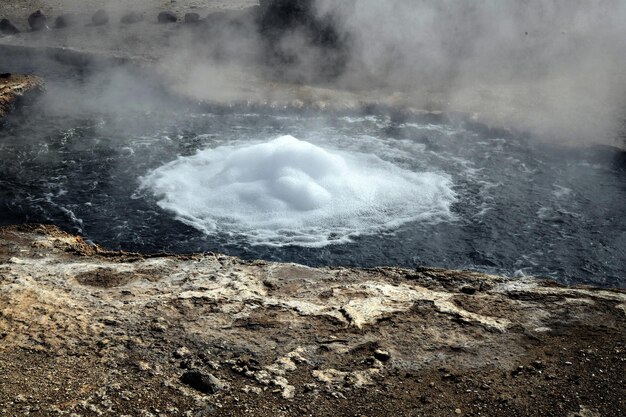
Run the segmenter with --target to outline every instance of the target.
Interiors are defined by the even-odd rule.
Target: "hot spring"
[[[219,252],[250,259],[295,262],[313,266],[381,266],[466,268],[512,276],[537,275],[568,282],[624,287],[623,272],[626,268],[625,172],[623,154],[611,147],[572,148],[546,144],[536,138],[489,129],[449,115],[393,116],[382,114],[327,114],[242,108],[217,109],[198,106],[139,106],[118,112],[115,106],[83,105],[79,110],[49,105],[58,91],[53,87],[25,113],[12,116],[0,132],[0,224],[33,222],[52,223],[108,248],[144,252]]]
[[[201,151],[190,157],[182,157],[149,173],[142,181],[142,188],[149,189],[156,196],[160,207],[175,214],[177,219],[209,235],[223,233],[237,235],[255,245],[281,246],[292,245],[319,247],[334,243],[348,243],[356,236],[390,230],[410,221],[435,222],[453,218],[449,209],[455,195],[448,177],[434,173],[417,173],[386,161],[373,154],[326,149],[290,136],[284,136],[260,144],[222,146]]]

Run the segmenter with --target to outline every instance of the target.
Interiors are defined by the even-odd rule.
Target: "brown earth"
[[[512,280],[465,271],[331,268],[315,269],[292,264],[248,262],[217,254],[178,256],[110,252],[46,225],[0,228],[0,375],[0,415],[163,416],[255,415],[262,416],[456,416],[623,416],[626,410],[626,291],[564,287],[532,279]]]

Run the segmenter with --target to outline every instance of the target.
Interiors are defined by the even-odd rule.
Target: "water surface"
[[[566,283],[583,283],[625,287],[623,273],[626,269],[626,173],[623,153],[609,147],[571,148],[544,144],[535,138],[489,130],[450,118],[339,115],[331,116],[242,110],[216,111],[204,108],[124,107],[123,111],[94,105],[75,113],[70,106],[50,107],[50,95],[31,105],[29,116],[15,115],[0,132],[0,224],[31,222],[52,223],[108,248],[147,252],[193,252],[216,251],[246,258],[296,262],[314,266],[333,265],[369,267],[385,265],[467,268],[513,276],[534,275],[550,277]],[[351,161],[345,173],[332,164],[335,157],[304,152],[294,166],[287,157],[278,161],[285,166],[273,167],[274,160],[248,154],[239,168],[254,163],[272,181],[286,177],[288,194],[280,204],[257,192],[248,210],[260,201],[284,219],[297,212],[297,221],[280,223],[273,238],[264,240],[249,217],[239,217],[237,199],[230,218],[222,199],[210,194],[220,186],[201,181],[202,170],[190,170],[194,186],[182,191],[189,197],[205,193],[205,200],[188,215],[192,197],[175,207],[166,204],[168,192],[146,184],[146,179],[168,166],[192,163],[202,152],[215,158],[203,161],[211,166],[230,156],[216,149],[238,150],[269,143],[288,134],[316,149]],[[350,175],[359,169],[359,184],[367,189],[367,175],[388,181],[374,194],[370,208],[356,197],[341,200],[352,208],[333,212],[328,200],[356,190],[344,187],[340,175]],[[317,210],[320,204],[328,210],[317,227],[312,227],[306,210]],[[309,159],[321,171],[287,174],[281,168],[307,165]],[[219,227],[205,227],[191,220],[201,218]],[[353,220],[375,212],[371,223]],[[334,188],[325,188],[327,175],[334,175]],[[412,180],[429,176],[436,184]],[[230,175],[217,180],[241,182]],[[431,209],[433,216],[422,215]]]

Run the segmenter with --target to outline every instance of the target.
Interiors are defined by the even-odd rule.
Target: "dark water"
[[[197,108],[165,108],[160,105],[135,107],[114,96],[81,105],[80,111],[72,111],[71,96],[52,106],[57,98],[51,93],[30,106],[28,117],[18,114],[9,119],[0,132],[0,224],[35,222],[52,223],[109,248],[145,252],[190,252],[217,251],[246,258],[297,262],[312,265],[338,265],[368,267],[386,265],[413,267],[418,265],[474,269],[513,275],[540,275],[563,282],[625,287],[626,255],[626,163],[624,153],[610,147],[569,148],[546,144],[528,137],[510,135],[473,126],[459,120],[396,119],[385,116],[353,117],[324,117],[308,114],[272,114],[244,111],[220,112]],[[221,234],[208,236],[176,220],[172,214],[159,208],[153,195],[139,191],[140,177],[182,155],[192,155],[199,150],[225,144],[269,140],[285,134],[350,151],[373,153],[402,167],[417,171],[433,171],[450,176],[459,199],[451,206],[456,219],[435,224],[409,223],[379,235],[355,237],[351,243],[316,248],[253,246],[240,236]]]

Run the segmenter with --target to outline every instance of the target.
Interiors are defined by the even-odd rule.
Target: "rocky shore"
[[[178,256],[164,254],[146,255],[107,251],[50,226],[16,226],[0,228],[0,375],[0,415],[137,416],[272,415],[426,416],[477,415],[539,416],[622,416],[626,408],[626,295],[625,291],[587,288],[568,288],[530,278],[513,280],[471,272],[439,270],[312,268],[297,265],[244,261],[217,254]]]
[[[7,74],[0,74],[0,123],[5,118],[10,111],[15,106],[17,101],[21,99],[27,99],[39,93],[43,90],[43,82],[38,76],[16,75],[5,73]]]

